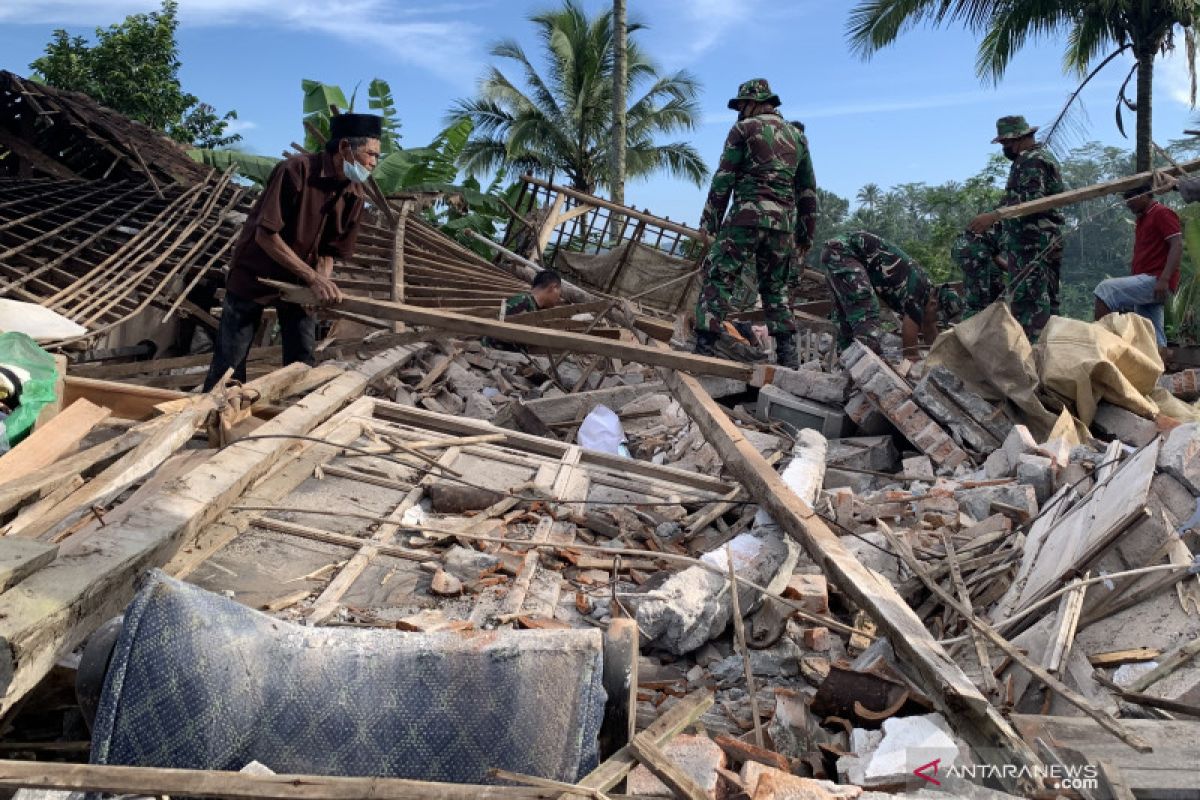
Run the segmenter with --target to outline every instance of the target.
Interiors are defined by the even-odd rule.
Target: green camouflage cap
[[[947,321],[959,318],[965,309],[959,293],[948,284],[941,284],[936,288],[938,306],[942,318]]]
[[[1038,128],[1029,125],[1024,116],[1007,116],[999,118],[996,123],[997,135],[991,142],[998,143],[1006,140],[1017,139],[1036,133]]]
[[[776,105],[782,104],[779,97],[772,92],[766,79],[759,78],[746,81],[739,86],[737,96],[728,102],[728,108],[736,110],[739,103],[750,101],[772,103]]]

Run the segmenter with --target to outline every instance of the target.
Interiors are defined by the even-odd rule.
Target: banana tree
[[[1185,207],[1180,213],[1184,231],[1185,257],[1182,267],[1183,272],[1178,292],[1168,302],[1166,308],[1166,326],[1171,338],[1185,344],[1200,344],[1200,205],[1192,204]]]

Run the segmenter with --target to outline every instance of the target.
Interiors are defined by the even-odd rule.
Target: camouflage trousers
[[[701,288],[696,308],[696,331],[720,332],[723,321],[732,310],[731,301],[735,286],[744,271],[752,265],[755,271],[767,328],[772,335],[795,332],[795,326],[786,296],[793,246],[793,234],[784,231],[742,226],[724,226],[718,235],[709,254],[708,270]]]
[[[821,254],[821,263],[826,273],[833,298],[831,318],[838,329],[838,345],[840,349],[848,348],[856,339],[877,353],[882,353],[881,332],[881,307],[865,267],[837,241],[827,243]]]
[[[1057,227],[1043,227],[1027,224],[1009,233],[1006,242],[1012,314],[1022,327],[1031,342],[1035,341],[1051,315],[1055,313],[1060,302],[1059,291],[1063,246]]]
[[[979,313],[996,300],[1003,296],[1006,288],[1006,269],[997,262],[997,258],[1003,251],[1000,233],[995,227],[983,234],[976,234],[967,230],[957,238],[952,247],[952,259],[963,273],[964,303],[963,321]]]

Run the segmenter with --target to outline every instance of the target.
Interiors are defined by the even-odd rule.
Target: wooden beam
[[[83,398],[110,409],[114,416],[122,419],[148,420],[158,415],[155,407],[161,403],[188,397],[187,393],[171,390],[68,375],[65,382],[65,401],[71,403]]]
[[[79,442],[98,424],[111,414],[110,409],[96,405],[83,398],[74,402],[64,411],[55,416],[6,453],[0,456],[0,474],[6,482],[22,477],[32,471],[52,464],[77,446]]]
[[[0,540],[0,593],[17,584],[26,577],[52,562],[56,558],[58,549],[56,545],[3,536]]]
[[[531,281],[535,275],[546,268],[512,251],[473,231],[467,230],[467,234],[481,243],[502,255],[508,260],[509,270],[511,274],[526,281]],[[573,303],[586,303],[598,301],[598,296],[563,279],[562,286],[562,294],[565,299]]]
[[[713,694],[707,689],[697,689],[678,702],[650,725],[639,735],[659,747],[665,746],[669,741],[701,717],[714,703]],[[580,787],[605,792],[620,783],[639,762],[628,744],[575,784]]]
[[[596,336],[538,328],[378,300],[346,298],[335,307],[376,317],[438,328],[465,335],[486,336],[499,340],[549,349],[605,356],[631,362],[749,381],[753,374],[753,366],[723,359],[611,340]],[[317,303],[310,289],[268,280],[269,285],[279,288],[287,301],[310,305]]]
[[[238,772],[0,760],[0,788],[30,788],[142,796],[220,797],[235,800],[389,800],[549,800],[563,795],[563,789],[528,788],[436,783],[402,779],[367,777],[335,777],[311,775],[252,775]],[[583,792],[566,796],[590,797]]]
[[[982,694],[936,640],[890,582],[863,566],[807,504],[803,502],[769,465],[694,377],[660,368],[659,375],[720,456],[727,470],[741,482],[750,495],[790,536],[801,544],[823,571],[859,607],[867,611],[920,676],[919,685],[975,749],[998,754],[1007,763],[1034,769],[1039,763],[1037,756]],[[1023,788],[1024,779],[1014,776],[1005,778],[1010,790]]]
[[[632,752],[644,765],[678,797],[688,800],[709,800],[707,793],[685,772],[669,758],[666,753],[647,739],[639,735],[630,744]]]
[[[1134,175],[1076,189],[1026,202],[1000,208],[995,211],[1001,219],[1010,219],[1048,211],[1112,194],[1123,192],[1150,183],[1153,177],[1154,172],[1142,172]],[[1179,164],[1181,170],[1188,173],[1200,170],[1200,159]]]

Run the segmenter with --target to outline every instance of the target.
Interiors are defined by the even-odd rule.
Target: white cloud
[[[1171,101],[1185,108],[1191,108],[1191,83],[1186,52],[1181,40],[1179,44],[1172,52],[1158,60],[1156,67],[1156,95],[1169,97]],[[1136,91],[1135,81],[1131,81],[1129,92],[1131,99]]]
[[[182,24],[208,26],[241,24],[324,33],[344,41],[373,48],[399,60],[429,71],[461,88],[469,88],[479,72],[481,26],[461,20],[463,14],[491,4],[478,2],[433,4],[419,8],[404,8],[391,0],[297,0],[287,5],[274,0],[180,0],[180,17]],[[81,26],[106,26],[130,14],[155,10],[161,6],[160,0],[1,0],[0,22]]]
[[[260,126],[254,121],[239,119],[228,120],[226,127],[226,134],[231,134],[244,133],[248,131],[256,129]]]

